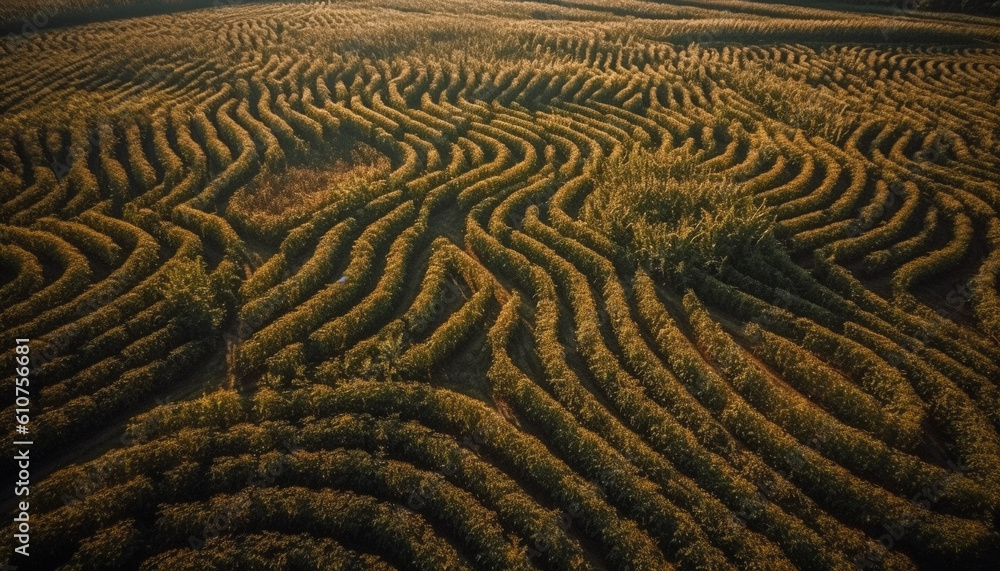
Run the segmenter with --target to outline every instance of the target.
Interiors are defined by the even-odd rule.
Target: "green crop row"
[[[384,246],[412,221],[414,210],[413,201],[407,201],[397,207],[390,213],[367,227],[352,247],[348,264],[344,271],[345,283],[331,283],[307,301],[256,333],[239,347],[237,363],[240,372],[251,371],[263,364],[268,357],[296,340],[301,340],[319,327],[338,311],[354,300],[358,293],[373,279],[372,270],[377,266],[376,251]]]

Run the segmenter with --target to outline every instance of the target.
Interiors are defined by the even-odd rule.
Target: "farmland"
[[[31,454],[31,560],[13,554],[8,562],[26,569],[992,569],[1000,553],[1000,21],[986,16],[813,3],[796,6],[728,0],[568,2],[365,0],[353,2],[224,2],[222,6],[39,29],[0,37],[0,345],[5,365],[16,362],[15,339],[30,339],[30,422]],[[0,401],[3,434],[16,434],[19,403]],[[0,564],[14,553],[16,526],[6,520]],[[4,513],[17,517],[14,494],[4,492]],[[15,376],[3,376],[3,394],[16,395]]]

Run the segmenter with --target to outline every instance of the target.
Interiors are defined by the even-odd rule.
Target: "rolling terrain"
[[[49,29],[0,41],[0,327],[5,363],[14,361],[14,338],[31,339],[32,556],[10,564],[38,569],[990,569],[1000,557],[1000,174],[1000,21],[978,16],[866,11],[717,0],[540,2],[399,0],[242,4]],[[4,434],[14,433],[15,403],[1,403]]]

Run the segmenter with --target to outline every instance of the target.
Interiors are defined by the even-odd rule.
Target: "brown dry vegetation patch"
[[[234,196],[233,207],[273,216],[285,215],[292,216],[305,212],[312,212],[325,203],[331,189],[349,188],[355,184],[380,178],[389,172],[390,164],[388,158],[366,145],[352,151],[349,158],[335,158],[332,163],[297,166],[290,167],[282,173],[256,180]]]
[[[262,174],[232,195],[225,209],[225,214],[235,227],[250,238],[266,242],[279,241],[293,228],[307,220],[322,208],[335,202],[346,193],[383,181],[391,170],[390,159],[367,145],[360,145],[347,152],[315,159],[305,164],[292,166],[279,173]]]

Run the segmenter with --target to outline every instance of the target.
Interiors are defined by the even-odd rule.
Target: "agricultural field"
[[[85,23],[20,26],[39,4],[12,2],[0,17],[7,32],[0,37],[0,316],[5,472],[0,562],[7,569],[709,570],[997,569],[1000,548],[1000,18],[880,2],[784,4],[730,0],[275,2],[155,3],[163,13],[112,19],[86,8],[138,2],[76,0],[59,4]]]

